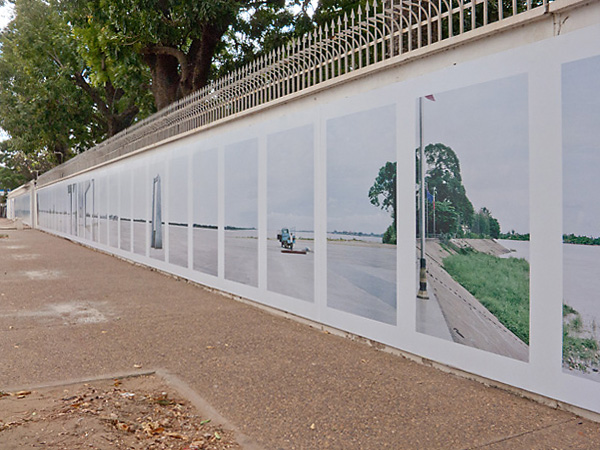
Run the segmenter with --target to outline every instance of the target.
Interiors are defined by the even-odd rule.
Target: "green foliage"
[[[380,168],[379,172],[373,184],[369,190],[368,194],[370,201],[373,205],[377,206],[386,211],[391,212],[392,219],[396,221],[396,162],[388,162],[384,166]]]
[[[447,257],[443,261],[444,269],[473,295],[502,323],[512,332],[524,342],[529,344],[529,265],[526,260],[513,258],[501,258],[478,252],[472,251]]]
[[[396,245],[397,241],[396,228],[393,224],[388,227],[384,233],[382,240],[383,244],[391,244]]]
[[[600,237],[595,238],[586,236],[579,236],[572,234],[564,234],[563,237],[563,241],[564,243],[584,245],[600,245]]]
[[[265,45],[270,48],[281,44],[288,36],[294,17],[286,7],[284,0],[267,0],[260,2],[248,0],[206,0],[198,2],[179,0],[60,0],[66,10],[70,11],[70,19],[75,25],[77,35],[88,49],[87,60],[95,67],[104,60],[105,56],[114,55],[114,61],[129,61],[134,68],[145,66],[150,71],[152,91],[156,108],[160,109],[177,100],[205,86],[212,79],[225,73],[219,69],[231,70],[237,61],[247,62]]]
[[[563,303],[563,360],[568,367],[578,370],[582,372],[587,372],[590,367],[598,367],[600,364],[600,344],[593,338],[585,335],[586,333],[581,315],[573,308],[565,303]]]
[[[450,202],[457,212],[460,224],[470,224],[474,211],[473,207],[469,199],[467,198],[466,191],[462,183],[462,179],[459,160],[455,152],[449,147],[441,143],[427,145],[424,150],[425,159],[428,167],[425,178],[426,185],[430,192],[436,191],[436,200]]]
[[[513,229],[508,233],[501,233],[500,235],[500,239],[512,240],[523,241],[529,241],[530,239],[530,235],[529,233],[523,234],[516,233]]]
[[[30,154],[42,152],[61,154],[63,158],[92,144],[98,135],[95,127],[90,125],[93,120],[93,103],[76,86],[56,61],[74,59],[73,43],[68,36],[68,29],[50,6],[38,0],[20,0],[15,6],[15,19],[0,34],[0,43],[2,50],[0,57],[0,126],[13,137],[11,144],[12,151]]]
[[[455,236],[459,229],[459,216],[456,210],[449,200],[445,200],[443,201],[436,201],[435,210],[431,206],[428,210],[428,230],[433,230],[433,217],[435,213],[435,233]]]
[[[0,166],[0,190],[12,190],[18,187],[23,184],[27,181],[25,177],[13,169],[8,169],[10,168]]]
[[[485,206],[476,213],[474,213],[471,222],[471,231],[477,235],[484,237],[490,237],[496,239],[500,237],[500,226],[498,221],[492,216],[490,211]]]
[[[390,212],[393,222],[386,231],[383,238],[383,243],[396,243],[396,178],[397,166],[396,162],[391,162],[387,161],[385,165],[381,167],[373,184],[370,188],[368,194],[371,204],[384,210]]]
[[[563,330],[563,361],[570,367],[585,372],[586,372],[589,366],[596,366],[600,363],[599,347],[598,343],[595,339],[572,336],[569,332],[568,328],[564,327]]]

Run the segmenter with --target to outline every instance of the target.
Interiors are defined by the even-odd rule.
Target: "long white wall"
[[[600,91],[593,88],[600,59],[600,9],[597,3],[571,11],[558,36],[553,19],[478,40],[406,65],[385,67],[368,75],[225,123],[37,189],[38,228],[162,270],[494,380],[600,413],[600,379],[591,366],[575,371],[562,357],[563,323],[563,233],[582,233],[563,229],[563,209],[580,208],[585,221],[593,221],[584,206],[571,205],[566,180],[576,179],[564,163],[581,153],[591,158],[599,148],[575,147],[562,136],[599,133],[588,121],[574,122],[565,104],[582,92],[588,93],[582,110],[593,114],[600,103]],[[441,143],[452,148],[460,160],[464,186],[476,210],[486,206],[499,221],[503,232],[531,233],[527,257],[530,263],[529,343],[508,332],[483,310],[449,323],[448,313],[461,314],[430,279],[431,299],[419,300],[415,243],[415,150],[418,146],[419,100],[422,104],[424,145]],[[397,245],[381,244],[381,236],[393,222],[391,213],[372,204],[368,193],[382,167],[396,161]],[[305,254],[282,253],[277,237],[282,228],[292,228],[296,236],[295,250],[309,249]],[[14,196],[13,214],[28,217],[29,196]],[[591,304],[587,318],[589,325],[600,308]],[[596,190],[598,182],[590,179],[583,189]],[[472,326],[475,320],[493,325]]]

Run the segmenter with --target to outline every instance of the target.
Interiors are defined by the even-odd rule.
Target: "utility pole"
[[[420,162],[419,166],[420,178],[420,232],[421,241],[420,262],[419,289],[417,297],[423,299],[428,299],[426,271],[425,246],[426,238],[425,239],[426,228],[425,221],[426,217],[425,212],[426,195],[425,188],[425,164],[423,142],[423,121],[422,102],[423,98],[419,97],[418,109],[419,121],[419,158]]]
[[[433,233],[433,237],[435,237],[436,229],[436,189],[434,186],[433,191]]]

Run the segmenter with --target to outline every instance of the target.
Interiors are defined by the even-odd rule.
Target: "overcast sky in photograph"
[[[256,138],[225,147],[225,226],[231,226],[239,228],[258,228],[258,142]]]
[[[563,133],[563,221],[564,233],[600,237],[600,202],[599,198],[600,182],[600,56],[562,65]]]
[[[383,234],[392,222],[391,214],[371,204],[368,193],[380,170],[388,161],[392,162],[396,161],[396,126],[395,105],[392,105],[327,120],[327,206],[328,210],[327,231],[346,231]]]
[[[502,232],[514,231],[521,233],[529,233],[529,162],[528,139],[528,92],[526,75],[520,75],[440,93],[434,93],[434,101],[423,98],[423,116],[424,144],[441,143],[452,148],[459,158],[463,182],[468,196],[476,211],[485,206],[500,223]]]
[[[314,129],[312,125],[292,129],[269,135],[267,139],[267,227],[271,238],[273,232],[282,228],[294,228],[298,231],[314,231]]]

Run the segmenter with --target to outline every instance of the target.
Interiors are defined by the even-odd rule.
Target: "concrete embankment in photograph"
[[[453,341],[476,348],[524,361],[528,361],[528,346],[508,329],[468,291],[451,277],[443,268],[443,259],[453,253],[448,247],[441,246],[438,240],[428,240],[426,246],[427,268],[427,277],[430,300],[417,299],[417,302],[437,302],[444,318],[451,337]],[[487,253],[496,256],[510,251],[493,240],[473,239],[457,239],[452,242],[459,247],[470,247],[477,251]],[[418,331],[428,332],[419,328]]]

